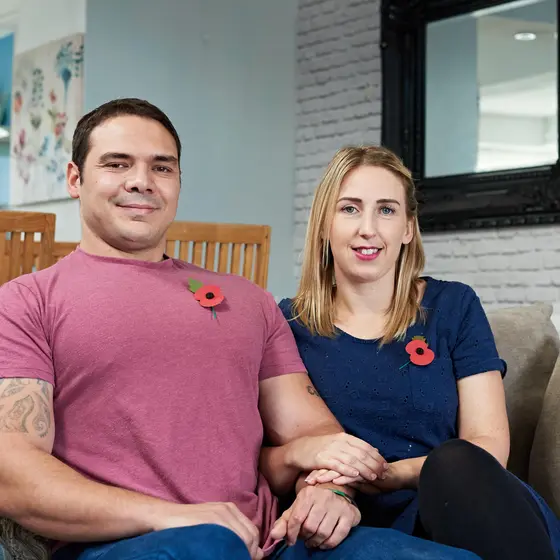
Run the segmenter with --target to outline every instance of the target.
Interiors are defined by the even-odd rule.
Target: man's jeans
[[[234,533],[220,526],[214,525],[200,525],[154,532],[138,537],[102,544],[76,544],[68,545],[54,554],[53,560],[250,560],[250,556],[242,540]],[[479,557],[469,552],[448,547],[410,536],[395,530],[364,527],[357,527],[351,533],[339,546],[330,550],[307,549],[301,540],[295,546],[288,548],[279,547],[268,559],[272,560],[470,560],[475,560]]]

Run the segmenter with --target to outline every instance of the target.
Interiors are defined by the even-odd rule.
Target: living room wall
[[[295,288],[293,269],[293,225],[295,105],[295,35],[297,0],[268,1],[252,0],[159,1],[137,0],[21,0],[18,4],[16,54],[70,34],[86,31],[84,69],[85,111],[113,98],[127,96],[143,97],[161,106],[175,123],[184,145],[182,163],[183,187],[178,214],[180,220],[269,224],[272,228],[271,254],[269,269],[269,289],[277,297],[291,296]],[[57,240],[80,240],[79,205],[71,199],[24,207],[30,210],[55,212],[57,216]]]
[[[299,275],[299,263],[312,195],[324,168],[336,150],[347,143],[379,143],[381,135],[381,72],[379,0],[300,0],[298,13],[297,50],[296,193],[294,199],[294,218],[295,272]],[[427,258],[427,274],[446,279],[463,281],[473,286],[487,306],[518,304],[540,301],[560,303],[560,225],[424,235]]]
[[[268,289],[277,297],[292,295],[295,287],[293,273],[293,217],[295,101],[295,31],[298,0],[267,1],[257,0],[187,0],[180,2],[173,0],[88,0],[87,5],[87,28],[85,61],[86,109],[118,96],[143,97],[161,106],[175,123],[184,145],[182,161],[183,188],[178,213],[179,220],[268,224],[272,227],[271,251]]]

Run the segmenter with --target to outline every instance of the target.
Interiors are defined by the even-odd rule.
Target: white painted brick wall
[[[471,285],[478,293],[484,303],[488,306],[503,306],[541,301],[553,303],[560,302],[560,227],[556,226],[537,227],[494,230],[486,230],[452,233],[425,234],[423,238],[427,257],[426,273],[442,279],[459,280]]]
[[[301,252],[312,196],[325,166],[339,148],[349,144],[379,143],[381,128],[381,77],[379,0],[300,0],[298,18],[297,41],[298,64],[297,89],[296,172],[295,211],[295,274],[299,277]]]
[[[337,149],[347,144],[379,143],[381,128],[381,77],[379,0],[300,0],[298,19],[298,45],[296,173],[294,250],[295,254],[295,274],[299,277],[300,263],[306,225],[313,192],[326,165]],[[464,281],[473,287],[487,306],[501,306],[539,301],[560,302],[560,225],[541,228],[525,228],[454,233],[426,234],[424,238],[427,257],[426,273],[439,278]]]

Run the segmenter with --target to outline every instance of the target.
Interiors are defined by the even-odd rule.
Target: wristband
[[[335,494],[340,496],[344,498],[349,503],[358,509],[359,509],[357,503],[346,493],[340,490],[329,488],[329,490]]]

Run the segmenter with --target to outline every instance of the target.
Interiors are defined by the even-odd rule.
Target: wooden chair
[[[31,273],[35,270],[47,268],[53,263],[53,252],[56,215],[36,212],[0,211],[0,285],[23,274]],[[35,242],[36,235],[40,235],[40,240]]]
[[[201,267],[218,272],[223,272],[241,275],[265,289],[267,285],[271,230],[270,226],[259,225],[226,224],[193,222],[174,222],[168,231],[167,237],[166,252],[168,256],[181,259]]]
[[[57,262],[66,256],[71,253],[78,247],[79,243],[77,242],[55,242],[53,250],[53,264]]]

